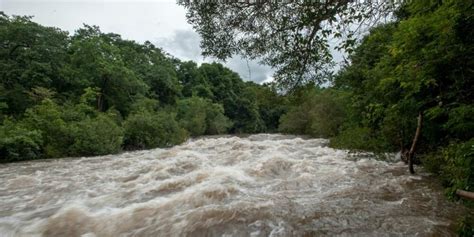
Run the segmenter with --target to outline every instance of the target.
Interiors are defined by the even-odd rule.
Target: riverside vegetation
[[[185,141],[188,136],[194,136],[227,133],[252,133],[277,131],[279,117],[284,111],[283,97],[279,95],[271,84],[263,85],[242,81],[238,74],[217,63],[197,65],[193,62],[183,62],[167,54],[149,42],[143,44],[123,39],[118,34],[102,33],[98,27],[85,25],[71,36],[57,28],[45,27],[31,21],[31,17],[1,15],[0,24],[1,57],[0,62],[1,79],[0,90],[0,156],[2,162],[70,156],[89,156],[116,153],[122,150],[145,149],[175,145]]]
[[[411,173],[415,172],[413,164],[420,163],[442,180],[448,195],[453,198],[456,189],[474,191],[474,57],[474,3],[468,0],[372,1],[313,1],[274,3],[247,2],[209,5],[183,0],[181,4],[186,7],[188,20],[201,35],[204,54],[224,59],[235,53],[239,53],[251,58],[261,58],[276,69],[275,78],[278,84],[293,88],[285,97],[288,102],[285,113],[281,116],[279,129],[283,132],[330,138],[330,146],[337,148],[382,152],[392,152],[401,151],[402,158],[409,163]],[[331,59],[330,51],[335,39],[341,41],[335,49],[345,49],[349,56],[340,70],[334,75],[327,71],[325,66]],[[472,220],[466,218],[460,228],[460,235],[473,236]],[[354,37],[359,29],[364,28],[368,24],[368,31],[362,39]],[[329,85],[321,89],[311,83],[318,85]],[[473,202],[466,201],[471,207]]]
[[[125,150],[171,146],[183,142],[189,136],[228,133],[280,132],[330,138],[330,145],[336,148],[382,152],[409,151],[412,146],[416,131],[420,132],[413,161],[439,176],[451,198],[457,188],[474,192],[474,110],[473,45],[474,13],[472,1],[412,1],[399,7],[394,13],[396,20],[372,27],[369,33],[351,48],[349,60],[336,75],[325,77],[330,81],[329,86],[322,87],[317,83],[299,81],[289,90],[279,88],[294,76],[285,72],[293,70],[294,61],[277,71],[277,82],[262,85],[242,81],[238,74],[217,63],[197,65],[193,62],[183,62],[167,54],[149,42],[141,43],[123,39],[117,34],[101,32],[99,28],[86,25],[71,35],[57,28],[45,27],[31,21],[30,17],[0,15],[0,121],[0,156],[2,162],[66,156],[88,156],[115,153]],[[459,233],[472,236],[471,220],[465,219]],[[200,14],[197,9],[197,14],[189,14],[191,23],[204,27],[206,22],[192,19]],[[258,55],[259,44],[239,46]],[[203,50],[211,54],[228,53],[215,50]],[[272,64],[283,64],[287,62],[269,59]],[[224,44],[213,44],[207,48],[227,46]],[[190,12],[196,9],[188,6]]]

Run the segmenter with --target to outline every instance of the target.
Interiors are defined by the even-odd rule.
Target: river
[[[354,156],[345,151],[326,147],[327,141],[322,139],[307,139],[283,135],[258,134],[246,137],[225,136],[193,139],[181,145],[166,149],[158,149],[87,158],[68,158],[25,162],[0,165],[0,236],[82,236],[86,237],[103,236],[323,236],[454,236],[454,225],[464,210],[461,206],[446,200],[441,188],[434,178],[423,172],[416,175],[409,175],[407,166],[400,162],[387,162],[374,159],[369,156]]]

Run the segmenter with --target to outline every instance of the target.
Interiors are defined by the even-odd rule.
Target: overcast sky
[[[193,60],[198,62],[211,61],[213,59],[203,59],[199,45],[200,38],[186,21],[184,8],[177,5],[175,0],[129,0],[125,1],[101,0],[0,0],[0,11],[4,11],[8,15],[30,15],[34,16],[33,20],[43,25],[58,27],[71,33],[85,24],[98,25],[103,32],[112,32],[121,34],[123,38],[142,42],[149,40],[169,53],[183,60]],[[227,61],[226,66],[239,73],[243,80],[252,80],[259,83],[266,80],[271,80],[272,71],[269,67],[261,65],[253,61],[247,61],[237,57]]]

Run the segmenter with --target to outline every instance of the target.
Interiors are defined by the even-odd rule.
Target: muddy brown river
[[[324,139],[303,139],[295,136],[260,134],[247,137],[207,137],[191,140],[182,145],[167,149],[158,149],[89,158],[72,158],[36,161],[0,165],[0,236],[76,236],[91,237],[107,236],[325,236],[454,236],[455,223],[465,210],[460,205],[446,200],[438,183],[426,173],[420,172],[416,175],[410,175],[404,163],[377,160],[370,156],[354,156],[345,151],[328,148]]]

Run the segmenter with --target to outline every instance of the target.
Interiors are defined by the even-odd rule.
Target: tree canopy
[[[363,25],[376,23],[382,18],[389,17],[393,10],[401,4],[397,1],[362,1],[340,0],[316,1],[233,1],[225,2],[181,0],[177,2],[187,8],[187,20],[202,37],[201,46],[204,56],[212,56],[224,60],[238,53],[252,59],[259,59],[276,69],[275,78],[280,84],[292,87],[309,80],[320,82],[325,81],[330,70],[326,67],[331,61],[331,49],[330,40],[337,39],[343,39],[337,48],[351,48],[356,43],[355,34]]]
[[[238,74],[218,63],[204,63],[200,65],[190,61],[184,62],[173,57],[149,42],[140,43],[124,39],[118,34],[102,32],[97,26],[85,25],[71,35],[57,28],[43,26],[33,22],[31,17],[2,15],[0,17],[0,126],[0,161],[14,161],[26,159],[116,153],[124,149],[140,149],[169,146],[183,142],[189,136],[211,135],[231,132],[246,133],[276,131],[278,118],[284,112],[281,108],[269,114],[269,98],[279,98],[283,96],[269,86],[245,83]],[[245,96],[248,90],[255,92]]]

